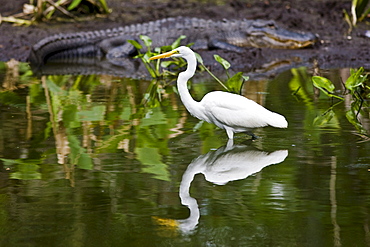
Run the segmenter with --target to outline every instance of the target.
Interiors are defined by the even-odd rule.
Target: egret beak
[[[176,49],[165,53],[154,56],[149,58],[149,60],[153,60],[162,58],[166,58],[171,56],[179,52]]]

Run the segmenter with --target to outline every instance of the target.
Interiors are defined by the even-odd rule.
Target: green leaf
[[[197,60],[200,64],[203,64],[203,60],[201,56],[199,54],[194,52]]]
[[[321,90],[326,94],[328,95],[328,92],[332,94],[335,88],[335,87],[332,82],[328,79],[324,77],[318,76],[314,76],[312,77],[313,85]]]
[[[357,118],[355,113],[353,107],[352,109],[346,112],[346,117],[349,122],[356,128],[359,133],[364,134],[366,135],[367,133],[366,129],[363,126],[361,122],[359,122],[358,118]]]
[[[73,0],[72,2],[68,7],[68,11],[70,11],[77,7],[82,1],[83,0]]]
[[[152,39],[149,37],[145,35],[140,35],[139,38],[144,42],[145,46],[149,48],[150,46],[151,48],[152,43]]]
[[[127,42],[129,42],[131,44],[138,50],[142,49],[142,45],[140,44],[135,40],[127,40]]]
[[[239,94],[244,81],[243,74],[242,72],[239,72],[237,73],[227,80],[226,84],[230,92],[238,93]]]
[[[46,84],[48,88],[50,91],[51,92],[58,95],[67,95],[67,92],[58,86],[52,81],[48,79],[46,80]]]
[[[228,61],[216,54],[215,53],[214,58],[215,60],[224,67],[225,70],[229,69],[231,65],[230,64]]]
[[[62,117],[64,125],[69,127],[70,128],[76,128],[81,126],[81,123],[77,115],[78,111],[78,109],[77,105],[67,105],[63,107],[63,110]]]
[[[159,179],[165,181],[170,181],[170,174],[169,174],[167,165],[161,161],[161,156],[158,148],[144,147],[140,148],[136,148],[135,151],[136,155],[137,153],[137,158],[142,164],[146,165],[143,169],[142,167],[142,172],[149,173],[154,175],[154,178]]]
[[[368,6],[369,0],[353,0],[352,3],[353,4],[355,5],[356,15],[358,19],[365,11],[367,4]]]
[[[15,170],[15,172],[11,173],[10,177],[13,179],[28,180],[37,179],[41,179],[41,173],[39,172],[40,166],[38,165],[42,162],[38,159],[6,159],[0,158],[0,160],[4,162],[4,166],[7,167],[12,167],[12,170]]]
[[[343,98],[333,94],[335,87],[333,83],[328,79],[324,77],[318,76],[313,76],[312,78],[313,84],[315,87],[319,89],[327,95],[327,96],[343,100]]]
[[[331,110],[327,111],[326,113],[319,116],[314,119],[313,124],[317,126],[322,126],[330,122],[331,120],[335,115],[335,113]]]
[[[12,173],[10,176],[10,178],[14,179],[25,180],[30,180],[41,179],[41,174],[39,171],[40,167],[38,166],[40,165],[23,163],[24,164],[18,164],[17,168],[17,172]]]
[[[84,152],[81,153],[78,160],[76,165],[80,168],[89,170],[93,168],[93,163],[92,159],[89,154],[85,153],[86,150],[82,149]]]
[[[172,60],[170,61],[161,61],[161,67],[166,68],[170,66],[170,65],[174,63],[174,61]]]
[[[147,53],[145,53],[141,58],[143,62],[144,62],[149,64],[151,61],[149,59],[151,56]]]
[[[365,11],[363,12],[359,19],[359,21],[363,21],[363,19],[365,19],[370,13],[370,7]]]
[[[242,76],[245,81],[248,81],[250,77],[248,76],[243,76],[245,75]]]
[[[186,37],[185,35],[181,35],[180,37],[171,44],[171,48],[174,49],[178,47],[179,47],[179,46],[181,42],[181,40],[185,39]]]
[[[86,149],[80,146],[80,140],[74,135],[71,134],[67,136],[69,144],[70,150],[69,159],[70,157],[71,164],[76,165],[80,168],[87,169],[92,169],[93,165],[93,163],[91,157],[86,153]]]
[[[107,4],[105,0],[99,0],[99,1],[101,4],[105,12],[108,13],[112,11],[109,9]]]
[[[165,115],[162,111],[160,107],[157,107],[150,109],[145,116],[141,121],[140,125],[141,127],[145,126],[149,126],[162,124],[166,124],[166,120]]]
[[[100,105],[96,106],[93,106],[91,110],[81,111],[77,112],[77,114],[83,122],[84,121],[100,121],[104,120],[104,116],[106,108],[106,106],[104,105]]]
[[[352,91],[358,87],[359,86],[363,84],[366,79],[366,76],[363,76],[364,68],[362,67],[355,71],[356,70],[351,70],[351,74],[349,78],[346,80],[345,85],[348,90]]]

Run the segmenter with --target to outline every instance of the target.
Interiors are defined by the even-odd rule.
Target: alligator
[[[81,58],[91,57],[99,59],[104,58],[114,63],[117,58],[129,57],[134,55],[138,52],[133,45],[126,40],[135,40],[143,45],[143,41],[138,36],[145,35],[152,39],[152,47],[158,47],[169,45],[182,35],[187,36],[181,41],[181,45],[193,43],[192,48],[196,50],[201,49],[222,49],[239,52],[245,51],[242,47],[272,48],[297,49],[313,45],[317,41],[317,37],[311,33],[292,32],[278,26],[274,21],[266,20],[222,20],[218,21],[195,18],[178,17],[176,18],[168,18],[150,22],[125,26],[111,29],[96,31],[81,32],[66,34],[59,34],[44,38],[32,47],[28,60],[31,64],[42,65],[49,61],[62,60],[67,60],[72,61]]]

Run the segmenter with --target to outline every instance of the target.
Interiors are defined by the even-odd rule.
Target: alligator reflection
[[[151,79],[151,76],[143,64],[138,59],[120,58],[115,59],[114,62],[105,59],[89,58],[80,58],[66,63],[62,61],[55,61],[40,65],[30,64],[33,74],[40,77],[44,75],[110,75],[125,78],[130,78],[139,79],[137,78]],[[252,65],[238,64],[233,65],[233,70],[244,72],[251,78],[255,79],[266,78],[277,75],[284,71],[302,66],[309,66],[309,62],[301,57],[293,56],[287,56],[283,58],[277,58],[261,59]],[[221,67],[213,66],[212,71],[219,77],[224,76],[224,71],[219,69]],[[215,63],[210,62],[209,66]],[[202,73],[203,77],[207,73]]]
[[[281,150],[270,153],[258,150],[249,146],[244,146],[228,144],[214,151],[212,151],[200,156],[192,161],[183,175],[180,185],[179,196],[183,205],[188,207],[190,211],[190,215],[187,219],[181,220],[176,220],[171,225],[176,225],[181,232],[187,234],[194,230],[198,223],[200,217],[200,213],[197,201],[191,197],[189,192],[191,184],[196,174],[202,173],[207,181],[219,185],[224,185],[230,181],[245,179],[247,177],[260,171],[267,166],[280,163],[284,161],[288,155],[288,150]],[[161,224],[168,225],[168,220],[156,218],[158,223]]]

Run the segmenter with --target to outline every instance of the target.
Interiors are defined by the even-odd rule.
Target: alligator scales
[[[179,17],[177,18],[168,18],[160,20],[110,29],[97,31],[81,32],[66,34],[58,34],[43,39],[33,46],[31,53],[29,57],[29,61],[34,64],[44,64],[50,60],[87,57],[107,58],[108,60],[123,57],[131,56],[135,54],[136,50],[127,40],[135,40],[142,43],[138,36],[143,35],[149,36],[152,40],[152,47],[158,47],[170,44],[182,35],[187,37],[181,41],[182,46],[193,42],[192,49],[225,49],[240,52],[243,47],[259,47],[294,49],[306,47],[312,45],[316,40],[316,36],[311,33],[302,33],[289,31],[278,26],[273,21],[259,20],[226,20],[218,21],[195,18]]]

